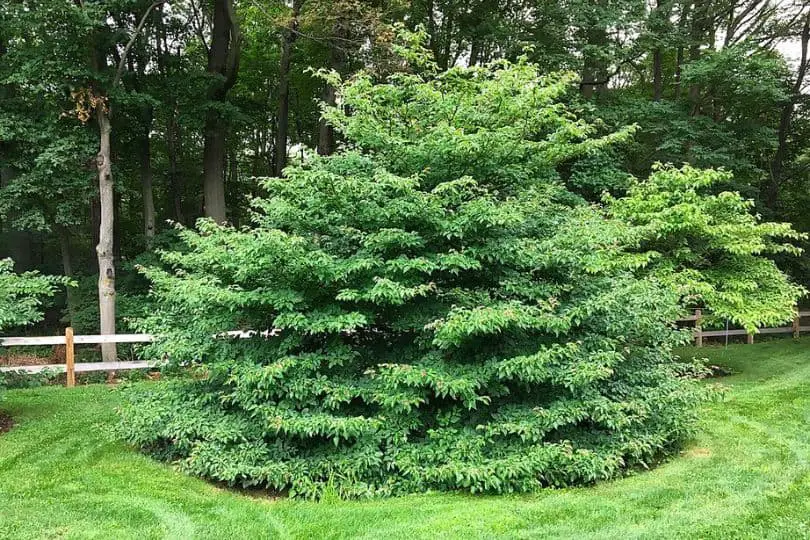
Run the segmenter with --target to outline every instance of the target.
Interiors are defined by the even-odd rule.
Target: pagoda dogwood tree
[[[672,285],[672,273],[692,271],[688,264],[663,270],[666,253],[645,245],[641,223],[631,222],[632,203],[609,210],[590,205],[566,187],[565,171],[578,160],[631,137],[633,129],[600,136],[596,127],[579,120],[563,102],[571,83],[568,76],[539,77],[536,68],[524,62],[469,69],[458,68],[430,77],[400,74],[380,85],[361,75],[341,88],[341,108],[326,113],[352,147],[286,170],[287,178],[265,180],[266,197],[256,200],[253,227],[239,229],[202,221],[196,230],[178,229],[185,248],[161,253],[164,266],[143,269],[152,282],[156,308],[141,326],[162,337],[151,352],[191,366],[194,377],[135,389],[123,411],[122,436],[154,456],[175,462],[184,470],[213,480],[316,498],[326,493],[360,497],[440,489],[503,493],[585,483],[614,476],[631,466],[650,463],[689,434],[704,389],[691,380],[701,368],[672,354],[688,335],[673,328],[684,302],[682,291]],[[262,331],[249,339],[230,339],[221,332],[241,328]]]

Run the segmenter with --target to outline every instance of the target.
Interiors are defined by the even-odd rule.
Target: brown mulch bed
[[[0,366],[30,366],[65,363],[63,346],[56,346],[50,356],[45,356],[21,353],[17,351],[0,355]]]
[[[6,433],[14,426],[14,422],[12,418],[7,414],[1,411],[0,412],[0,434]]]

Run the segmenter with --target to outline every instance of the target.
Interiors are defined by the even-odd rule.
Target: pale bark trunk
[[[96,249],[98,260],[99,274],[98,283],[100,326],[101,335],[116,334],[116,304],[114,246],[114,186],[111,168],[111,126],[108,112],[103,105],[99,105],[96,112],[99,129],[100,145],[97,161],[101,214],[99,233],[99,242]],[[101,345],[103,362],[115,362],[117,358],[117,351],[116,344],[110,343]]]

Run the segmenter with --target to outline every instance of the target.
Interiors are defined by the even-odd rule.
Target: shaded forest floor
[[[473,538],[477,537],[632,538],[810,538],[810,340],[783,339],[751,346],[740,345],[692,350],[737,373],[717,380],[730,388],[723,401],[707,405],[698,437],[676,458],[651,471],[588,488],[544,491],[532,496],[491,497],[433,494],[372,501],[310,503],[247,497],[183,475],[110,439],[119,394],[108,386],[92,385],[71,390],[55,387],[8,391],[0,407],[12,416],[17,425],[0,437],[0,538],[376,538]]]

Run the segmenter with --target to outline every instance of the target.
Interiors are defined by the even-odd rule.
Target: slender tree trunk
[[[653,97],[654,101],[660,101],[663,96],[663,52],[660,44],[658,44],[653,51]],[[660,41],[664,26],[664,20],[669,18],[669,13],[663,13],[662,0],[656,0],[655,10],[650,14],[649,20],[652,24],[652,28],[653,32],[658,32],[658,38]]]
[[[708,0],[699,0],[695,5],[693,9],[694,13],[690,28],[689,61],[694,62],[700,59],[701,55],[701,46],[706,38],[708,13]],[[699,85],[695,84],[690,84],[688,91],[688,97],[690,105],[690,115],[695,116],[701,113],[701,89]]]
[[[99,272],[98,285],[99,300],[100,330],[102,335],[111,335],[116,333],[116,302],[114,248],[114,186],[111,168],[111,128],[109,112],[104,105],[98,105],[96,112],[99,129],[100,144],[97,162],[101,214],[99,232],[99,242],[96,248]],[[117,349],[115,344],[110,343],[101,345],[103,362],[115,362],[117,358]]]
[[[144,123],[144,132],[140,139],[139,157],[140,163],[140,171],[143,205],[144,233],[147,243],[150,244],[156,233],[156,228],[155,207],[153,189],[153,173],[151,165],[151,146],[150,135],[153,117],[152,106],[142,109],[142,119]]]
[[[183,179],[178,173],[178,158],[180,135],[179,127],[177,123],[177,111],[173,104],[169,118],[167,130],[167,140],[166,140],[169,165],[168,173],[169,177],[169,189],[171,197],[171,204],[175,221],[181,224],[185,224],[185,215],[183,209],[183,200],[184,184]]]
[[[68,229],[62,226],[55,227],[57,233],[60,247],[60,251],[64,275],[70,278],[74,276],[72,257],[70,243],[70,235]],[[75,317],[75,302],[72,287],[66,287],[66,304],[70,325],[73,326]]]
[[[208,72],[212,77],[208,92],[209,102],[224,102],[228,92],[234,85],[238,73],[241,35],[232,0],[214,0],[213,25],[210,50],[208,52]],[[226,139],[228,126],[219,109],[211,103],[205,116],[204,137],[203,168],[204,207],[205,215],[220,223],[226,222],[224,171],[227,150]]]
[[[680,99],[682,91],[681,89],[682,87],[681,83],[682,73],[683,55],[684,51],[683,47],[678,47],[676,54],[676,64],[674,77],[675,81],[675,99],[678,100]]]
[[[660,101],[663,96],[663,70],[662,51],[660,47],[655,49],[653,56],[653,97],[654,101]]]
[[[771,173],[770,180],[766,184],[763,195],[766,206],[772,210],[777,208],[782,180],[784,165],[788,149],[788,138],[795,109],[796,99],[800,96],[810,61],[810,12],[805,20],[801,36],[801,55],[797,73],[792,89],[792,95],[781,111],[778,133],[778,146],[771,163]]]
[[[322,119],[319,122],[319,135],[317,149],[318,154],[323,155],[331,155],[335,149],[335,135],[334,128]],[[332,44],[330,50],[330,68],[340,72],[343,66],[343,54],[336,45]],[[331,85],[326,85],[321,99],[329,106],[334,106],[336,103],[336,89]],[[333,33],[339,37],[343,37],[343,32],[337,28]]]
[[[282,44],[279,79],[279,101],[277,115],[277,127],[275,145],[275,175],[280,178],[287,163],[287,152],[289,121],[289,94],[290,68],[292,48],[297,36],[298,19],[304,0],[294,0],[292,18],[290,22],[290,27],[285,33]]]
[[[115,247],[115,208],[116,204],[111,163],[111,108],[106,99],[102,95],[94,107],[99,130],[99,151],[97,155],[97,166],[99,186],[100,215],[99,240],[96,249],[99,273],[98,282],[100,329],[102,335],[114,335],[116,331]],[[118,60],[116,71],[109,88],[115,88],[120,82],[129,52],[143,28],[152,9],[160,5],[163,0],[156,0],[144,13],[135,31],[121,54],[114,48]],[[106,67],[106,55],[103,49],[96,48],[93,52],[92,65],[96,73],[102,73]],[[111,362],[117,360],[117,348],[115,343],[102,344],[102,357],[104,362]]]
[[[682,78],[682,68],[684,61],[684,46],[678,45],[676,53],[676,62],[674,78],[675,80],[675,99],[680,100],[682,93],[682,86],[681,82]],[[686,1],[683,6],[678,24],[678,34],[680,39],[682,39],[686,30],[693,4],[691,1]]]

